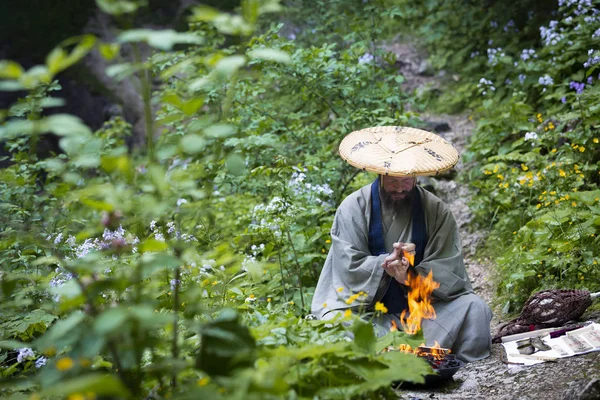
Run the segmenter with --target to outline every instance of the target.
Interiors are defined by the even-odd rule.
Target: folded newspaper
[[[596,323],[587,323],[577,329],[570,330],[558,328],[553,328],[527,332],[502,338],[504,348],[507,355],[507,360],[509,364],[532,365],[549,361],[555,361],[560,358],[564,358],[596,351],[600,351],[600,324]]]

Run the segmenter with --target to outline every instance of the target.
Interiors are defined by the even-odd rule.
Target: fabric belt
[[[371,184],[371,220],[369,226],[369,249],[372,255],[376,256],[387,253],[385,247],[382,217],[382,211],[379,191],[380,179],[379,177]],[[411,198],[411,210],[413,222],[411,236],[411,242],[415,244],[416,248],[415,253],[415,267],[424,259],[424,251],[427,241],[427,236],[424,212],[419,192],[415,185]],[[388,308],[388,313],[399,314],[408,307],[406,295],[406,288],[393,278],[392,278],[387,290],[381,301]]]

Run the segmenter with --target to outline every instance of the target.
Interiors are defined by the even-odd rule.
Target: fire
[[[414,266],[414,261],[415,255],[414,251],[409,251],[403,250],[403,255],[408,261],[410,265],[410,266]]]
[[[411,288],[408,294],[409,315],[405,323],[405,316],[408,310],[403,310],[400,317],[400,321],[405,332],[409,334],[414,334],[421,329],[421,322],[423,318],[430,319],[434,319],[436,314],[431,302],[431,293],[441,285],[433,280],[432,271],[425,278],[418,274],[408,274],[405,284]]]
[[[433,360],[441,360],[445,359],[447,355],[451,353],[450,349],[446,349],[441,347],[436,340],[434,346],[429,347],[422,343],[421,345],[414,349],[408,344],[400,344],[396,349],[394,346],[390,346],[383,351],[387,352],[392,351],[399,351],[408,354],[414,354],[415,356],[429,358]]]

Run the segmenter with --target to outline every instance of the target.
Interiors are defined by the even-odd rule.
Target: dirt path
[[[491,356],[484,360],[468,364],[456,373],[452,380],[436,388],[399,390],[399,398],[405,400],[437,399],[442,400],[476,399],[497,400],[531,400],[538,399],[549,400],[560,399],[569,400],[600,399],[600,352],[568,358],[527,367],[506,364],[503,345],[493,344]],[[434,179],[428,182],[434,187],[436,194],[450,206],[460,228],[466,267],[476,292],[481,297],[494,309],[494,317],[491,324],[492,334],[497,331],[503,316],[494,301],[495,289],[495,270],[492,261],[477,258],[475,252],[478,245],[487,239],[487,232],[474,230],[471,224],[472,216],[468,204],[471,195],[467,187],[452,180]],[[403,89],[410,92],[426,86],[439,87],[439,78],[430,74],[424,58],[413,45],[399,37],[393,42],[385,45],[388,51],[392,51],[397,55],[399,71],[406,79]],[[450,142],[461,152],[465,149],[466,143],[474,128],[474,123],[469,120],[467,115],[436,115],[422,114],[421,118],[428,123],[429,129],[434,130]],[[584,314],[583,320],[600,321],[600,312]],[[460,174],[469,167],[460,162],[456,168]]]

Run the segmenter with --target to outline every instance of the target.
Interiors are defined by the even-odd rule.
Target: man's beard
[[[406,196],[401,199],[393,199],[392,193],[386,192],[382,187],[380,191],[381,199],[382,203],[386,209],[395,209],[405,207],[410,204],[411,199],[417,187],[413,187],[410,191],[406,192]]]

